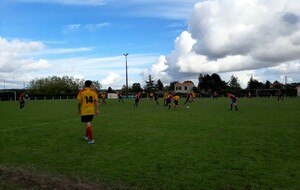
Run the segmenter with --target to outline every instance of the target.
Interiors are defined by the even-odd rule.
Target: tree
[[[92,81],[92,88],[96,90],[96,91],[100,91],[101,87],[102,87],[100,83],[98,82],[100,81]]]
[[[271,85],[271,82],[267,80],[265,84],[265,88],[268,89],[270,89]]]
[[[114,92],[111,87],[108,87],[107,93],[113,93]]]
[[[57,95],[76,94],[78,91],[78,80],[71,77],[66,76],[62,77],[53,76],[51,77],[43,78],[31,80],[29,83],[28,88],[31,92],[32,93],[36,94],[51,95]]]
[[[255,79],[253,79],[253,76],[251,76],[248,82],[247,88],[251,90],[257,89],[261,89],[264,88],[264,84]]]
[[[236,77],[232,75],[228,83],[230,89],[233,90],[240,90],[241,88],[238,78],[239,77]]]
[[[155,85],[158,90],[163,90],[164,86],[160,79],[156,82],[158,83]]]
[[[170,83],[169,88],[168,90],[173,91],[175,90],[175,84],[179,82],[178,81],[174,81]]]
[[[149,75],[148,78],[149,79],[145,81],[146,83],[145,89],[146,91],[150,91],[154,89],[155,89],[154,80],[153,80],[151,75]]]
[[[212,87],[211,87],[213,91],[219,91],[223,90],[227,88],[227,83],[225,81],[221,80],[221,77],[217,74],[215,73],[211,75],[212,83]]]
[[[206,74],[207,75],[200,74],[198,80],[199,80],[198,89],[202,91],[219,91],[223,90],[227,88],[227,83],[225,81],[221,80],[221,78],[218,74],[214,73],[212,75]]]
[[[135,92],[141,92],[142,90],[140,83],[133,83],[132,87],[132,91]]]
[[[274,89],[283,89],[283,86],[285,86],[276,80],[273,84],[272,87]]]
[[[79,89],[84,87],[84,79],[75,79],[72,77],[66,76],[60,77],[54,76],[50,77],[50,76],[45,78],[35,79],[29,82],[28,89],[29,89],[31,93],[35,94],[46,95],[64,95],[77,94]],[[93,83],[93,88],[100,91],[101,85],[98,81],[92,81]]]
[[[202,75],[204,74],[199,74],[198,81],[198,90],[200,91],[203,87],[202,88],[202,83],[203,81],[202,80],[204,76]]]
[[[208,74],[207,74],[203,76],[202,81],[202,86],[201,84],[202,90],[203,88],[206,92],[207,91],[212,88],[212,84],[213,82],[211,76]]]

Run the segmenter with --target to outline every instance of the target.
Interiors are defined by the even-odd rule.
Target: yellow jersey
[[[165,92],[163,96],[164,101],[166,98],[167,100],[168,94],[168,92]]]
[[[106,93],[101,93],[101,98],[104,99],[106,98]]]
[[[98,95],[96,91],[90,88],[86,87],[78,93],[77,99],[78,101],[81,105],[81,115],[94,115],[95,113],[95,103],[98,103]]]
[[[174,100],[179,101],[180,97],[180,96],[177,95],[173,97]]]

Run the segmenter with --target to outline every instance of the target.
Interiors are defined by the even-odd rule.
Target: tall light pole
[[[127,60],[127,56],[130,54],[126,53],[122,55],[126,56],[125,57],[126,71],[126,97],[128,100],[128,73]]]

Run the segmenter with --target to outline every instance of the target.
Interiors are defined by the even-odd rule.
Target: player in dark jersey
[[[169,110],[171,107],[171,102],[173,98],[173,96],[171,92],[170,91],[166,99],[166,104]]]
[[[154,93],[154,99],[157,105],[159,105],[158,98],[158,94]]]
[[[19,105],[20,109],[24,108],[25,104],[25,100],[26,92],[27,91],[23,92],[19,95]]]
[[[232,99],[231,100],[230,108],[231,112],[234,104],[235,107],[235,110],[238,111],[237,104],[236,103],[237,99],[236,98],[233,94],[229,93],[227,93],[228,98]]]
[[[139,103],[141,97],[141,93],[140,91],[137,95],[136,93],[134,106],[137,107]]]

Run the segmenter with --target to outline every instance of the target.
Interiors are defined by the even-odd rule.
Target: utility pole
[[[126,53],[122,55],[126,56],[125,57],[126,71],[126,97],[128,100],[128,73],[127,60],[127,56],[130,54]]]

